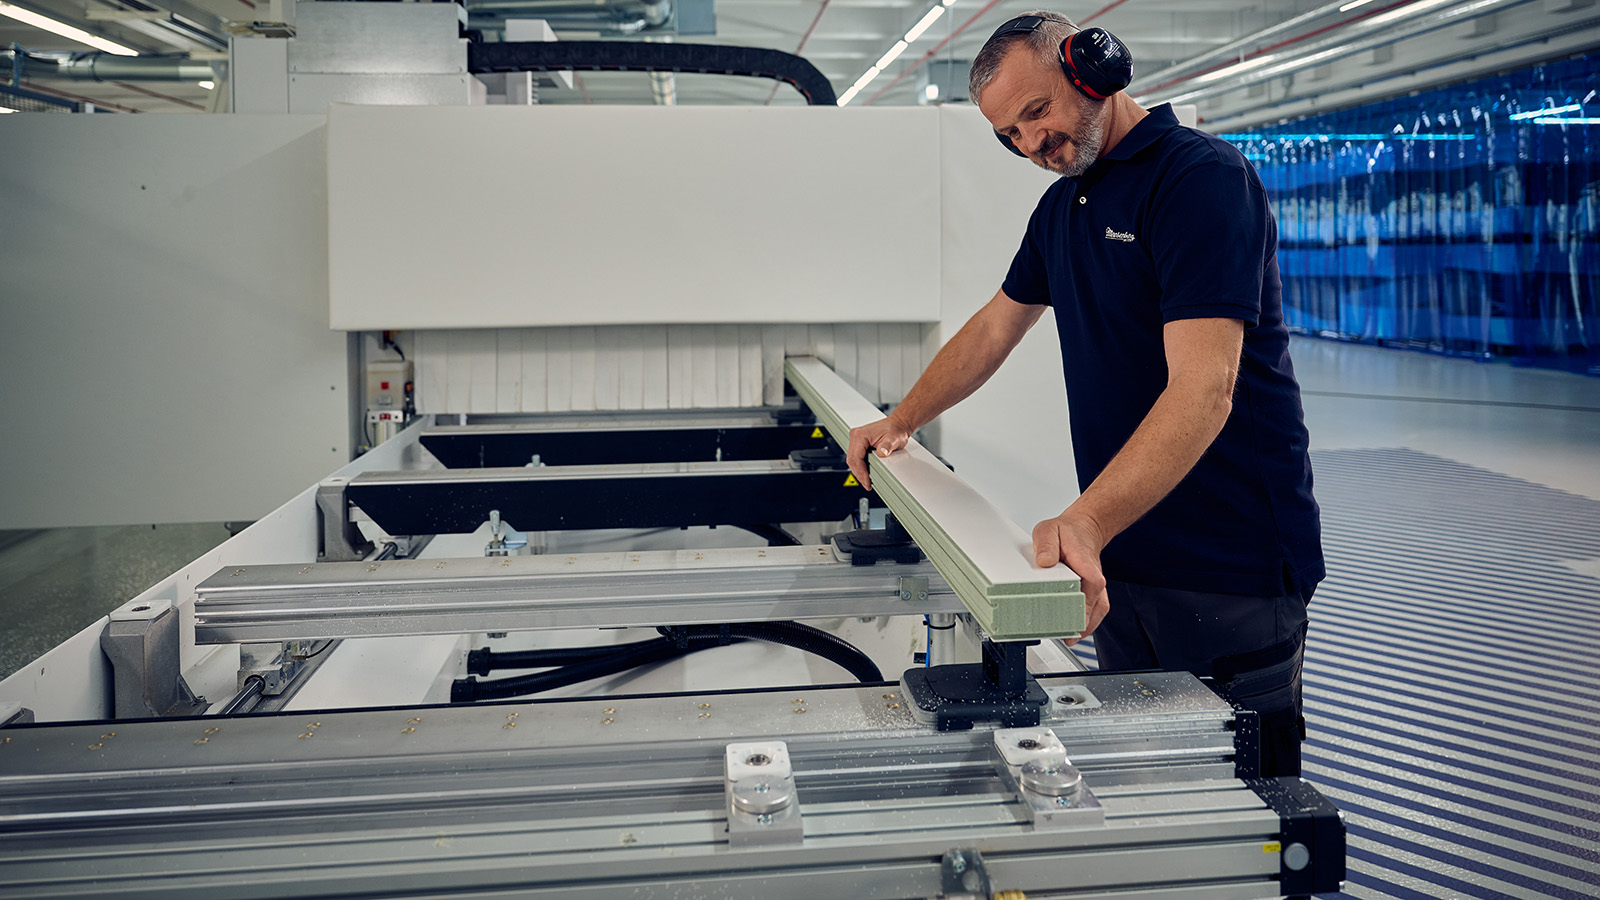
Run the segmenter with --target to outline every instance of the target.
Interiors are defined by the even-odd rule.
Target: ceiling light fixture
[[[207,90],[213,90],[215,87],[215,82],[208,80],[198,81],[199,86]]]
[[[1347,3],[1339,7],[1339,12],[1344,13],[1372,2],[1372,0],[1352,0],[1352,2]]]
[[[1196,76],[1192,81],[1197,84],[1203,84],[1229,77],[1272,63],[1282,58],[1283,54],[1267,54],[1256,58],[1243,61]]]
[[[904,40],[908,43],[915,42],[943,13],[946,7],[942,5],[936,5],[930,9],[924,17],[906,33]]]
[[[126,56],[139,56],[139,51],[94,35],[72,26],[0,0],[0,14],[35,27],[112,54]]]
[[[958,0],[941,0],[927,12],[859,80],[838,99],[837,105],[843,107],[853,100],[866,85],[900,56],[909,46],[922,36],[928,29],[942,14],[945,8],[953,5]]]
[[[874,66],[861,76],[837,101],[837,105],[841,107],[845,106],[881,72],[879,68]]]
[[[1385,24],[1406,18],[1456,0],[1417,0],[1417,1],[1391,11],[1382,13],[1367,20],[1366,23],[1371,26]]]
[[[890,63],[900,56],[909,45],[906,40],[900,40],[878,60],[874,67],[880,71],[885,70]]]

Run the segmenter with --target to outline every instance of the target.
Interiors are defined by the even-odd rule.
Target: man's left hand
[[[1059,516],[1037,523],[1032,533],[1036,564],[1042,567],[1052,566],[1058,562],[1064,563],[1078,575],[1087,601],[1087,619],[1085,629],[1079,637],[1066,639],[1065,643],[1070,646],[1094,631],[1109,612],[1109,601],[1100,561],[1100,554],[1106,542],[1098,525],[1089,517],[1069,508]]]

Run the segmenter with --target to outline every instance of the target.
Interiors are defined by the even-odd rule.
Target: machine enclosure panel
[[[344,330],[510,327],[627,323],[932,322],[940,319],[940,118],[933,109],[875,110],[720,107],[334,107],[329,108],[329,258],[331,327]]]

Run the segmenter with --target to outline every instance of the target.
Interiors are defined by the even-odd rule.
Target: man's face
[[[1010,49],[995,76],[982,91],[979,107],[996,132],[1005,136],[1038,165],[1068,178],[1083,174],[1099,157],[1104,142],[1109,104],[1089,101],[1074,90],[1057,66],[1047,65],[1023,42]]]

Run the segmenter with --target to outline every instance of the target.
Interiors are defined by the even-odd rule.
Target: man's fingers
[[[1086,611],[1086,623],[1083,632],[1077,636],[1064,641],[1065,645],[1072,646],[1083,638],[1091,635],[1103,621],[1109,612],[1109,597],[1103,590],[1096,595],[1092,594],[1087,598]]]
[[[849,438],[849,445],[846,450],[847,465],[849,469],[863,488],[870,491],[870,478],[867,472],[866,454],[870,448],[869,440],[860,428],[851,430]]]
[[[1036,557],[1036,564],[1042,568],[1050,567],[1061,561],[1059,536],[1054,525],[1054,520],[1048,520],[1038,524],[1034,529],[1033,540]]]

